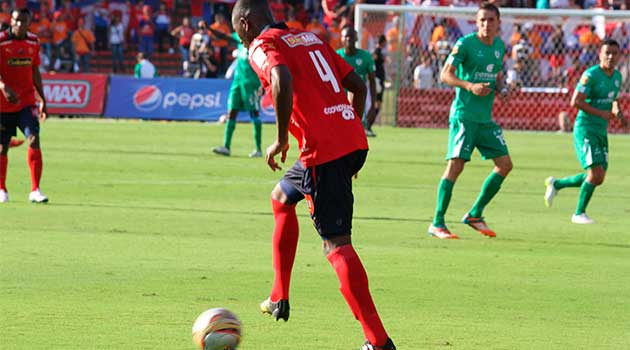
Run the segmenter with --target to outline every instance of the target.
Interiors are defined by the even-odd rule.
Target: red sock
[[[27,158],[30,170],[31,176],[32,187],[31,191],[34,191],[38,189],[42,173],[43,165],[41,150],[39,149],[34,149],[29,146],[27,154]]]
[[[7,191],[6,186],[6,180],[8,161],[8,157],[5,155],[0,155],[0,190],[2,190]]]
[[[352,245],[348,244],[337,248],[328,254],[327,258],[336,271],[340,284],[340,290],[345,299],[357,320],[361,323],[365,336],[370,343],[377,346],[382,346],[387,342],[388,336],[383,326],[374,304],[369,290],[368,281],[368,277],[362,264]]]
[[[272,199],[272,205],[275,222],[274,231],[272,240],[273,260],[273,265],[275,276],[272,290],[270,296],[271,300],[275,302],[282,299],[288,299],[291,273],[295,258],[299,234],[299,228],[295,209],[295,205],[286,205],[278,201]]]

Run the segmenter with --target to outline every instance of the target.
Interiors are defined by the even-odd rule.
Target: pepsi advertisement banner
[[[122,118],[133,118],[167,120],[192,120],[209,121],[218,120],[221,115],[226,113],[230,81],[221,79],[209,79],[197,80],[182,78],[167,78],[139,79],[123,76],[111,76],[109,92],[105,113],[105,117]]]
[[[110,76],[110,85],[106,108],[104,116],[114,118],[133,118],[163,120],[182,120],[217,121],[222,115],[227,114],[227,102],[231,81],[222,79],[205,79],[169,78],[137,79],[130,76]],[[261,118],[263,122],[275,122],[275,114],[269,98],[262,98]],[[249,119],[248,113],[240,112],[238,121],[245,121]]]

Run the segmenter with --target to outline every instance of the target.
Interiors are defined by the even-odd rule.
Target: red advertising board
[[[553,131],[558,130],[558,113],[563,112],[568,112],[572,120],[576,117],[577,110],[570,107],[569,103],[571,96],[566,92],[553,92],[522,91],[513,93],[509,102],[503,102],[496,98],[493,110],[493,119],[501,126],[506,129],[529,130],[542,130]],[[423,90],[407,88],[402,88],[398,98],[398,126],[409,127],[447,128],[451,103],[455,95],[453,89],[431,89]],[[619,94],[618,99],[623,110],[630,111],[630,94]],[[624,132],[618,120],[610,121],[609,132],[613,133]]]
[[[101,116],[103,113],[107,88],[108,76],[103,74],[42,74],[43,87],[49,113],[54,114],[95,115]]]

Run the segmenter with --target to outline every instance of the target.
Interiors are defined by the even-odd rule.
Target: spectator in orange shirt
[[[214,48],[215,53],[215,57],[218,56],[219,58],[219,74],[224,74],[228,66],[227,62],[228,54],[228,49],[229,43],[225,40],[220,39],[213,35],[211,30],[209,31],[212,41],[211,41]],[[214,23],[210,27],[211,29],[222,33],[230,37],[232,33],[230,27],[227,22],[225,15],[222,13],[216,13],[214,19],[215,19]]]
[[[44,54],[47,59],[47,64],[46,62],[42,62],[46,70],[49,69],[52,62],[52,38],[51,23],[45,15],[39,15],[35,14],[32,19],[29,30],[33,33],[36,34],[40,42],[40,46]]]
[[[313,33],[318,35],[320,37],[326,41],[328,41],[328,33],[326,29],[316,17],[313,17],[306,27],[306,30]]]
[[[394,17],[392,21],[393,26],[386,32],[386,38],[389,45],[388,50],[391,54],[395,55],[398,53],[399,47],[399,32],[398,27],[399,19],[398,17]]]
[[[579,45],[581,49],[580,56],[580,64],[585,67],[589,67],[597,63],[598,59],[598,49],[601,43],[601,39],[595,34],[596,28],[594,25],[591,25],[589,29],[582,32],[579,36]]]
[[[436,24],[432,32],[430,44],[434,47],[435,47],[436,43],[439,41],[445,40],[446,36],[446,21],[447,20],[443,19],[438,23]]]
[[[532,47],[533,51],[531,57],[534,60],[538,61],[542,57],[541,50],[542,45],[544,41],[539,32],[536,28],[532,26],[530,30],[526,29],[527,33],[528,40]]]
[[[510,38],[509,43],[509,50],[511,50],[513,46],[517,44],[522,38],[523,37],[522,32],[521,25],[517,23],[515,23],[513,27],[513,31]]]
[[[76,58],[75,62],[78,62],[81,72],[87,73],[90,69],[89,62],[92,52],[94,48],[93,46],[95,41],[94,35],[89,29],[85,28],[85,21],[82,17],[78,21],[78,28],[74,32],[72,36],[72,41],[74,48]]]

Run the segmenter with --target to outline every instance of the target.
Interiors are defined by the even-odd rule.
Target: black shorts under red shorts
[[[286,173],[280,183],[281,188],[292,204],[306,198],[310,213],[316,229],[322,238],[326,239],[336,236],[347,234],[351,234],[354,198],[352,191],[352,177],[362,168],[367,156],[367,150],[358,150],[332,161],[312,167],[306,168],[299,159]]]
[[[28,106],[17,112],[12,112],[8,113],[4,112],[0,112],[0,144],[8,145],[12,137],[17,136],[17,128],[19,128],[23,134],[27,137],[31,135],[39,135],[39,124],[37,106]]]

